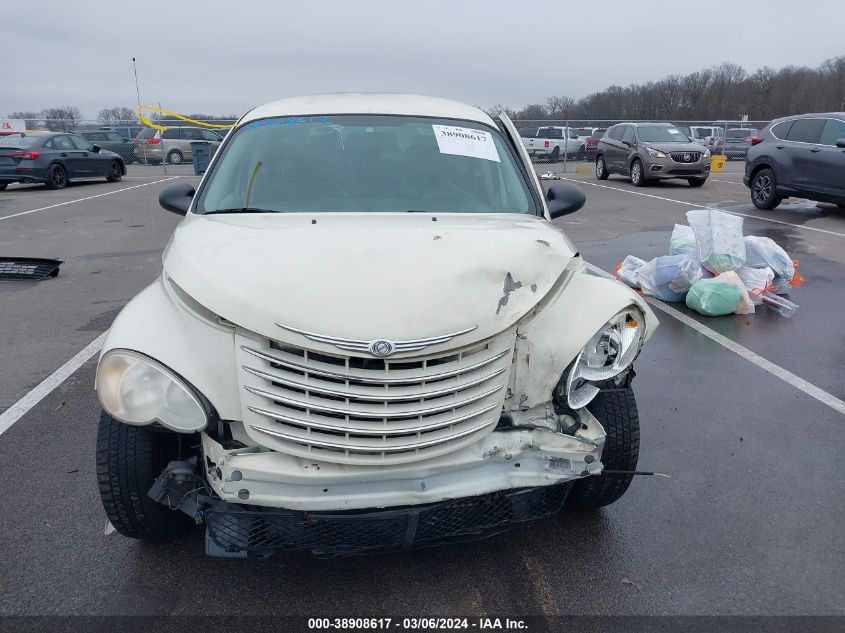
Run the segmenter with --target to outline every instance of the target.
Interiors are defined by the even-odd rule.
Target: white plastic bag
[[[759,268],[753,268],[748,266],[744,266],[735,272],[743,282],[751,297],[754,303],[758,305],[762,302],[762,294],[772,286],[775,275],[771,268],[767,267]]]
[[[689,226],[685,225],[675,224],[670,240],[669,255],[684,254],[689,254],[697,258],[699,257],[698,246],[694,232]]]
[[[793,262],[784,249],[770,238],[757,236],[746,236],[744,240],[746,249],[746,266],[757,268],[770,267],[777,277],[781,277],[790,282],[796,273]]]
[[[715,209],[700,209],[687,212],[688,222],[696,237],[701,264],[711,272],[720,273],[735,270],[745,265],[745,244],[742,233],[743,218]]]
[[[695,282],[702,277],[703,271],[695,258],[689,255],[670,255],[655,258],[641,266],[637,274],[637,278],[644,293],[668,302],[680,302],[685,300],[686,293]]]
[[[638,272],[646,261],[631,255],[628,255],[618,267],[616,276],[620,281],[633,288],[639,289],[640,285],[638,277]]]

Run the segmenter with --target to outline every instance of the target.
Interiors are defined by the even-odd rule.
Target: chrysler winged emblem
[[[421,350],[429,346],[447,342],[453,338],[470,332],[477,329],[478,325],[456,332],[427,338],[397,341],[384,339],[366,340],[340,338],[323,335],[291,327],[280,323],[275,324],[281,328],[301,335],[311,340],[332,345],[343,350],[367,353],[375,357],[384,358],[398,352],[407,352]]]

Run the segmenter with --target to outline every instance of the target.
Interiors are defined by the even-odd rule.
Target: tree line
[[[18,111],[9,113],[6,118],[13,119],[21,119],[25,121],[27,129],[45,128],[52,131],[62,131],[73,130],[85,121],[79,107],[66,105],[48,108],[37,111]],[[132,125],[140,122],[135,110],[127,107],[119,106],[100,110],[95,121],[102,126]],[[192,113],[185,116],[194,120],[227,123],[234,123],[239,118],[237,115],[221,116],[202,113]],[[171,125],[184,124],[184,121],[167,117],[158,113],[152,113],[147,118],[163,125]]]
[[[750,73],[737,64],[725,62],[720,65],[685,75],[670,75],[658,81],[630,85],[626,87],[615,85],[577,100],[567,96],[551,96],[543,103],[529,104],[518,111],[499,104],[487,110],[492,114],[505,113],[515,120],[679,120],[701,121],[736,120],[747,114],[750,120],[765,121],[788,115],[811,112],[845,111],[845,55],[826,61],[815,68],[790,66],[777,70],[767,66]]]

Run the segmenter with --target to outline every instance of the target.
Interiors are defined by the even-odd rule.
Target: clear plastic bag
[[[748,291],[754,303],[758,305],[761,303],[763,293],[773,289],[774,273],[770,267],[754,268],[746,266],[737,270],[736,272]]]
[[[715,273],[720,273],[735,270],[745,265],[746,254],[745,249],[745,244],[742,233],[743,219],[716,209],[699,209],[686,212],[688,222],[696,237],[701,264],[707,269]]]
[[[757,236],[746,236],[744,240],[746,249],[746,266],[757,268],[770,267],[775,275],[791,281],[795,274],[795,265],[784,249],[770,238]]]
[[[670,240],[669,251],[669,255],[688,254],[693,256],[698,260],[699,254],[698,246],[694,232],[689,226],[685,225],[675,224]]]
[[[646,264],[646,261],[629,254],[617,267],[616,272],[617,279],[629,286],[636,289],[640,288],[638,273],[642,266]]]
[[[684,301],[686,293],[695,282],[702,277],[702,270],[696,259],[689,255],[669,255],[655,258],[641,266],[637,274],[637,278],[644,293],[668,302],[680,302]]]
[[[701,279],[693,285],[686,297],[686,306],[705,316],[721,316],[736,312],[743,300],[743,289],[735,284],[725,280],[721,275],[711,279]]]

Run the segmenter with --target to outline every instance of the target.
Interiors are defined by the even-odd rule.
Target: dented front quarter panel
[[[587,274],[581,261],[578,257],[567,269],[555,289],[547,295],[519,325],[511,381],[511,397],[506,404],[510,409],[523,410],[548,402],[565,369],[575,358],[592,335],[618,312],[633,304],[642,310],[646,319],[644,341],[651,337],[658,324],[656,317],[641,297],[625,286],[612,280]]]

